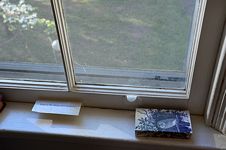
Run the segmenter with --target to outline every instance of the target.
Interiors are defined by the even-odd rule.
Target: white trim
[[[225,61],[226,49],[226,31],[225,29],[225,34],[223,36],[222,42],[223,41],[221,49],[218,60],[216,64],[216,69],[215,71],[213,80],[212,85],[210,90],[210,94],[208,100],[206,108],[206,111],[205,116],[207,124],[211,125],[213,120],[213,117],[215,113],[215,107],[217,102],[216,101],[216,97],[215,99],[216,94],[216,90],[219,83],[219,79],[221,75],[222,71],[223,62]]]
[[[205,11],[207,2],[207,0],[199,0],[198,5],[197,3],[196,9],[194,13],[193,28],[191,31],[193,33],[194,31],[194,35],[191,35],[191,38],[195,37],[194,38],[191,45],[190,49],[192,50],[191,54],[192,54],[191,58],[189,60],[188,65],[189,63],[187,70],[187,74],[188,80],[186,86],[187,92],[186,94],[188,98],[190,95],[192,82],[194,73],[197,56],[197,55],[199,44],[202,28]],[[197,17],[194,15],[198,15]]]
[[[123,96],[130,95],[135,95],[140,97],[144,97],[163,98],[168,98],[183,99],[187,99],[190,97],[185,97],[186,93],[184,90],[176,90],[160,89],[156,89],[138,88],[129,87],[107,86],[89,85],[76,85],[76,88],[73,88],[73,92],[84,93],[104,94],[117,95],[125,95]]]
[[[74,71],[73,58],[71,53],[69,41],[67,32],[66,23],[64,19],[64,13],[62,4],[62,0],[51,0],[52,7],[53,9],[56,22],[57,29],[60,43],[62,55],[63,56],[63,60],[65,68],[65,73],[67,78],[68,88],[70,89],[75,86],[76,82],[74,74]]]
[[[219,51],[219,55],[215,66],[215,70],[213,78],[213,80],[209,94],[209,96],[206,108],[205,117],[206,123],[211,126],[225,134],[226,134],[226,87],[226,61],[226,23],[225,25],[225,29],[222,38],[222,44]]]
[[[16,80],[10,79],[3,79],[5,80],[1,80],[0,87],[4,89],[21,89],[30,90],[28,89],[36,90],[40,90],[57,91],[68,91],[67,85],[66,82],[54,81],[46,81],[40,82],[42,81],[28,80],[20,80],[14,79]]]

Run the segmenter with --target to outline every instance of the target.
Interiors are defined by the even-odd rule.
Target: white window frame
[[[58,33],[63,56],[64,58],[64,62],[68,85],[69,91],[83,93],[109,94],[116,95],[120,94],[121,95],[135,95],[145,97],[151,97],[170,98],[189,99],[193,75],[194,73],[195,62],[197,54],[202,25],[206,4],[207,0],[197,0],[196,5],[192,27],[191,32],[192,33],[190,43],[189,52],[191,49],[191,55],[188,59],[188,66],[186,75],[187,77],[186,86],[184,90],[174,89],[163,89],[143,88],[131,87],[113,86],[107,85],[103,86],[93,85],[77,84],[75,77],[73,59],[68,36],[66,23],[64,15],[63,4],[62,0],[52,0],[53,11],[54,11],[56,23],[58,29]]]
[[[121,91],[109,92],[108,88],[106,92],[100,91],[93,91],[94,89],[91,85],[90,89],[86,87],[74,88],[74,92],[68,92],[65,83],[60,84],[56,83],[45,83],[37,81],[35,82],[31,81],[27,81],[27,83],[20,81],[13,82],[13,81],[6,80],[0,84],[1,92],[6,95],[7,100],[20,101],[34,102],[37,98],[67,99],[72,100],[76,99],[82,101],[85,106],[102,107],[108,108],[131,109],[138,107],[150,107],[148,106],[155,107],[186,108],[190,109],[191,113],[196,114],[203,114],[203,110],[205,105],[205,100],[209,87],[211,80],[211,75],[213,71],[214,61],[216,57],[216,52],[212,48],[208,50],[208,47],[205,46],[206,42],[201,41],[201,45],[198,52],[196,66],[193,62],[191,69],[195,67],[195,71],[190,72],[191,77],[189,83],[191,85],[192,78],[192,74],[194,74],[193,83],[189,91],[190,95],[188,99],[188,93],[184,96],[170,96],[163,97],[157,94],[156,95],[152,94],[148,96],[141,95],[139,100],[133,103],[130,103],[126,101],[124,93],[119,93]],[[205,52],[205,48],[207,48],[207,54],[209,51],[212,60],[207,60],[212,63],[208,67],[208,65],[202,63],[205,62],[202,58]],[[72,74],[73,72],[66,71],[68,81],[73,81]],[[199,80],[202,75],[200,72],[201,67],[205,73],[209,73],[200,82]],[[69,45],[64,41],[61,45],[63,49],[69,48]],[[67,71],[69,65],[74,63],[65,61],[65,67]],[[70,54],[63,57],[64,60],[73,60],[69,59],[71,55]],[[214,29],[204,29],[203,36],[205,36],[205,32],[212,31]],[[75,82],[71,82],[68,85],[69,89],[74,86]],[[59,32],[62,32],[64,36],[66,35],[65,30],[61,27]],[[220,28],[214,37],[218,37],[221,31],[220,32]],[[198,48],[199,39],[197,41],[194,47]],[[212,44],[215,46],[217,45],[218,39],[214,39],[216,44]],[[51,0],[53,4],[58,2],[55,0]],[[204,15],[204,8],[201,14],[202,18]],[[197,33],[200,34],[201,32],[201,26]],[[201,2],[206,3],[207,0],[204,0]],[[202,89],[202,91],[198,91],[197,89]],[[67,53],[67,51],[63,51],[63,53]],[[208,7],[215,7],[215,5],[211,6]],[[222,21],[218,23],[221,25]],[[208,20],[204,23],[207,24]],[[172,92],[171,90],[166,92]]]

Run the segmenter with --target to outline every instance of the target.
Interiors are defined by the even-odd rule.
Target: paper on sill
[[[56,101],[41,100],[37,100],[34,105],[32,109],[33,112],[43,113],[52,114],[69,115],[71,115],[78,116],[80,111],[81,105],[81,103],[79,102],[72,102]]]

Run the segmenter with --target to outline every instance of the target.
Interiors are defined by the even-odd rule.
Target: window
[[[151,95],[155,94],[163,96],[163,92],[168,97],[187,97],[188,99],[194,66],[201,27],[203,9],[205,8],[205,1],[193,0],[188,1],[180,0],[170,0],[166,1],[156,0],[142,0],[142,2],[133,0],[118,1],[100,0],[78,0],[76,1],[68,0],[57,2],[53,0],[55,14],[58,25],[62,48],[68,65],[66,66],[69,79],[69,87],[71,91],[83,90],[116,93],[142,95]]]
[[[51,6],[49,2],[44,0],[37,1],[11,0],[2,0],[0,3],[0,52],[0,77],[5,80],[9,79],[13,80],[28,81],[65,81],[65,78],[62,60],[61,58],[60,49],[52,48],[58,39],[55,26],[54,18],[52,12]]]
[[[46,84],[53,89],[59,90],[68,86],[69,91],[79,94],[87,93],[90,94],[107,94],[108,96],[137,95],[143,98],[148,98],[155,97],[162,98],[166,101],[173,99],[186,100],[182,102],[187,103],[191,89],[196,57],[206,3],[206,0],[169,0],[165,1],[159,0],[143,0],[140,2],[133,0],[114,1],[106,0],[55,0],[47,1],[43,0],[25,1],[3,0],[0,2],[1,28],[1,38],[0,43],[3,43],[4,38],[11,40],[6,31],[13,34],[19,32],[24,36],[16,39],[0,46],[1,54],[0,72],[1,82],[6,87],[11,86],[18,87],[18,85],[26,86],[31,89],[40,87],[45,88]],[[28,18],[24,24],[21,18],[12,23],[9,22],[10,17],[4,18],[6,5],[5,3],[10,3],[15,7],[23,6],[28,9],[24,15]],[[11,24],[15,26],[11,32],[10,28]],[[66,91],[63,95],[69,95]],[[66,75],[65,79],[64,71]]]
[[[80,0],[76,1],[68,0],[64,0],[63,5],[72,53],[76,83],[78,84],[127,86],[132,87],[160,88],[181,89],[185,89],[186,72],[188,64],[187,60],[192,48],[189,49],[190,33],[192,30],[192,25],[195,8],[198,2],[194,0],[187,1],[175,0],[170,0],[162,2],[161,0],[144,0],[140,1],[132,0],[121,1],[99,0]]]

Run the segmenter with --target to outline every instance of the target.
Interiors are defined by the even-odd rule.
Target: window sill
[[[159,138],[136,138],[134,132],[134,111],[116,110],[92,108],[82,108],[81,113],[79,117],[71,117],[65,116],[47,115],[39,114],[31,112],[32,104],[24,103],[17,103],[9,102],[4,111],[0,115],[0,137],[4,137],[17,136],[21,138],[24,135],[29,134],[36,135],[37,138],[41,135],[49,135],[60,136],[60,139],[64,141],[68,140],[79,141],[81,139],[85,139],[90,140],[97,143],[103,143],[105,140],[104,144],[108,144],[112,146],[112,142],[118,145],[124,145],[128,148],[132,146],[139,148],[140,146],[147,150],[149,146],[159,147],[170,147],[173,149],[179,149],[183,148],[192,149],[210,149],[214,148],[221,149],[226,149],[226,137],[213,129],[204,125],[203,116],[192,116],[193,134],[191,139],[181,139]],[[28,138],[35,137],[36,136],[32,136]]]

